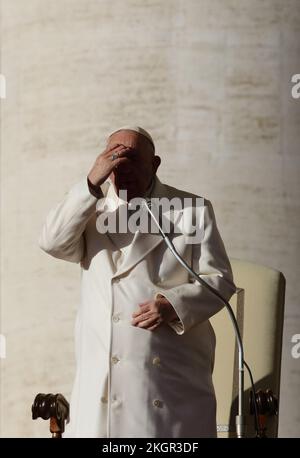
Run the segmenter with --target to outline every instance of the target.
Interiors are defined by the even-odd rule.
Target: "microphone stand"
[[[243,344],[238,324],[232,308],[227,300],[214,288],[206,282],[189,266],[179,254],[171,241],[165,233],[151,210],[151,200],[149,198],[144,202],[149,213],[156,225],[167,246],[178,261],[189,273],[195,280],[206,288],[216,296],[224,303],[232,322],[235,332],[238,349],[238,375],[239,373],[238,382],[238,413],[236,416],[236,432],[238,438],[243,438],[245,435],[245,424],[246,426],[244,410],[244,353]]]

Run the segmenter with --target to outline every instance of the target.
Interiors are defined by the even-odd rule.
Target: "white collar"
[[[117,206],[122,205],[126,205],[129,203],[128,202],[120,198],[117,194],[115,190],[115,187],[110,177],[106,180],[109,184],[109,188],[107,193],[107,197],[112,198],[117,205]],[[145,192],[144,197],[148,197],[152,195],[151,194],[153,190],[155,182],[155,176],[154,176],[151,181],[150,185],[149,186]]]

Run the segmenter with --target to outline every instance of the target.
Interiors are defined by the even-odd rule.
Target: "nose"
[[[116,173],[120,176],[129,175],[132,173],[132,167],[130,163],[123,164],[119,164],[121,165],[116,169]]]

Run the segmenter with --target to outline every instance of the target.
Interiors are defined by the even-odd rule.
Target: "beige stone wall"
[[[1,240],[2,262],[1,329],[7,340],[7,358],[1,360],[1,436],[37,437],[48,434],[46,423],[30,420],[30,405],[37,392],[62,392],[69,398],[74,369],[72,332],[74,316],[79,299],[79,266],[51,259],[39,250],[36,240],[47,212],[64,194],[70,186],[86,174],[95,157],[104,146],[104,136],[112,127],[129,122],[138,123],[151,131],[163,161],[159,175],[163,181],[208,197],[214,204],[220,229],[230,256],[255,261],[281,270],[287,278],[287,294],[281,403],[281,436],[300,436],[299,401],[300,361],[291,357],[291,336],[300,332],[299,296],[300,292],[299,251],[299,163],[300,101],[291,98],[291,75],[300,72],[300,1],[293,0],[1,0],[1,72],[6,76],[7,96],[1,103]]]

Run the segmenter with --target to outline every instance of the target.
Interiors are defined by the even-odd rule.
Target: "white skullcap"
[[[137,126],[127,125],[125,126],[123,126],[115,130],[109,134],[108,138],[110,137],[117,132],[121,131],[122,130],[129,130],[134,131],[142,135],[148,139],[151,143],[152,144],[154,149],[155,149],[154,141],[153,140],[151,136],[146,130],[141,127]]]

